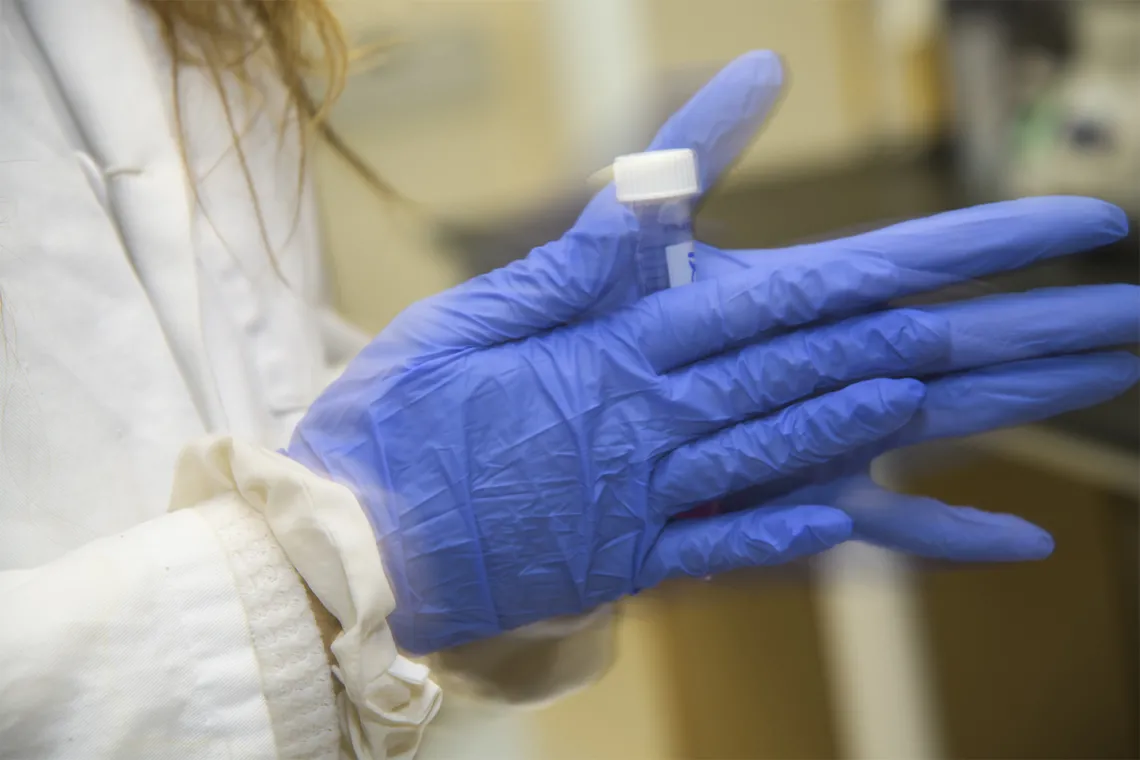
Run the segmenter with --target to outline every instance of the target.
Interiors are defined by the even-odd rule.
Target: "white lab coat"
[[[394,604],[367,519],[347,489],[322,480],[277,453],[305,408],[365,339],[323,307],[318,235],[310,190],[298,191],[296,137],[277,133],[284,95],[272,84],[229,93],[272,252],[267,251],[219,97],[207,74],[184,69],[180,91],[188,163],[197,181],[189,183],[176,135],[169,56],[147,11],[127,0],[0,0],[0,510],[0,758],[101,757],[257,758],[410,757],[441,701],[427,667],[399,657],[384,620]],[[585,683],[604,667],[605,620],[599,616],[484,644],[469,669],[461,651],[449,659],[457,680],[514,701],[540,700]],[[573,653],[540,660],[526,675],[493,673],[494,663],[537,642]],[[335,615],[337,639],[327,648],[313,610]]]

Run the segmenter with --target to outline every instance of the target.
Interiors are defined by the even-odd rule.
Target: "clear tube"
[[[695,151],[689,149],[673,149],[618,156],[613,166],[616,199],[633,211],[638,223],[638,229],[633,264],[640,296],[645,297],[664,290],[691,284],[695,275],[692,224],[693,201],[700,193],[700,179]],[[699,505],[678,517],[683,518],[711,516],[719,513],[721,507],[717,501]]]
[[[689,197],[654,203],[646,202],[631,204],[638,221],[639,228],[634,259],[639,290],[642,297],[665,289],[690,283],[693,279],[693,262],[692,205]]]
[[[645,202],[631,205],[640,225],[634,258],[637,280],[641,297],[669,288],[682,286],[693,282],[695,269],[693,259],[692,206],[691,199],[685,198],[655,203]],[[678,519],[710,517],[720,513],[720,503],[715,501],[702,504],[679,515]]]

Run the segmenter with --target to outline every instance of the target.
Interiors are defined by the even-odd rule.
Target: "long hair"
[[[301,146],[297,184],[304,183],[312,137],[322,139],[374,189],[386,197],[400,197],[328,126],[327,112],[344,88],[350,61],[350,51],[342,27],[325,0],[143,0],[158,19],[174,64],[175,115],[178,129],[182,131],[182,118],[178,95],[178,73],[188,66],[206,69],[221,97],[240,164],[255,207],[263,239],[269,250],[269,237],[240,140],[240,131],[224,89],[224,77],[231,76],[248,86],[258,79],[254,67],[269,66],[284,87],[289,100],[280,125],[283,134],[291,122],[298,124]],[[313,96],[306,82],[319,82],[320,98]],[[185,163],[185,139],[181,141]]]

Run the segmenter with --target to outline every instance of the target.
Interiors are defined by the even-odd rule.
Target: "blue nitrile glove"
[[[902,431],[842,460],[738,493],[725,502],[725,509],[784,508],[801,503],[825,504],[843,509],[854,521],[854,538],[923,557],[962,561],[1008,561],[1041,559],[1052,553],[1053,540],[1044,530],[1017,517],[946,505],[936,500],[893,493],[874,485],[866,474],[868,463],[877,453],[923,441],[974,434],[1006,426],[1029,423],[1109,400],[1140,380],[1140,358],[1125,352],[1058,356],[1140,341],[1140,287],[1122,284],[1043,289],[1024,293],[996,295],[917,309],[946,320],[950,342],[948,352],[918,375],[928,386],[923,408]],[[908,256],[950,260],[964,237],[990,239],[1005,232],[999,220],[1012,206],[1065,209],[1080,199],[1042,198],[975,208],[892,227],[841,241],[772,251],[732,252],[703,248],[695,256],[697,280],[729,276],[747,267],[773,272],[821,249],[845,256],[886,256],[901,263]],[[1041,228],[1041,243],[1047,242],[1051,229]]]
[[[923,399],[922,385],[906,378],[948,359],[951,326],[943,315],[911,310],[798,329],[876,308],[891,299],[1107,242],[1122,233],[1118,212],[1105,205],[1078,199],[994,208],[984,237],[964,236],[954,251],[928,261],[910,251],[910,239],[878,255],[848,256],[841,241],[772,272],[751,268],[635,301],[632,254],[637,222],[608,189],[595,198],[570,232],[525,259],[413,306],[394,321],[314,404],[294,435],[288,454],[352,488],[372,518],[398,605],[389,622],[400,646],[416,654],[449,647],[545,618],[582,612],[675,575],[708,573],[779,562],[826,548],[849,537],[853,525],[843,509],[811,504],[743,512],[706,521],[669,522],[692,503],[779,479],[868,450],[908,424]],[[779,91],[779,65],[771,54],[750,54],[731,64],[665,126],[653,146],[695,149],[707,188],[743,145]],[[947,233],[937,218],[918,223]]]

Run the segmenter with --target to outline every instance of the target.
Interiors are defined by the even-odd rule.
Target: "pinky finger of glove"
[[[962,562],[1009,562],[1039,560],[1048,557],[1053,551],[1055,541],[1047,531],[1015,515],[987,512],[968,507],[955,507],[934,499],[900,494],[882,489],[866,478],[859,478],[842,487],[837,495],[836,506],[841,508],[853,519],[855,539],[926,558]]]
[[[850,517],[841,510],[823,506],[796,506],[774,509],[758,509],[697,520],[680,521],[668,524],[651,550],[638,576],[637,588],[645,589],[673,577],[703,577],[739,569],[779,564],[824,551],[847,540],[852,536],[853,526]]]

